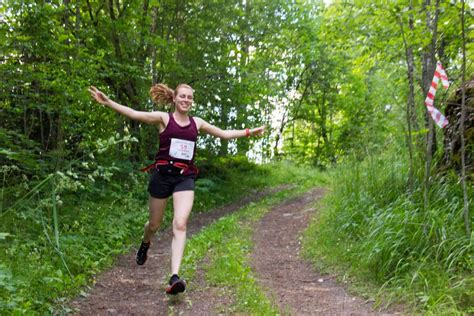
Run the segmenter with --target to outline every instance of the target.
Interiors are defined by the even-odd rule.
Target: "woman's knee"
[[[159,231],[158,230],[160,226],[160,224],[158,223],[149,222],[147,223],[148,229],[149,230],[153,232]]]
[[[173,221],[173,230],[180,231],[186,231],[187,221],[187,220],[179,218],[175,218]]]

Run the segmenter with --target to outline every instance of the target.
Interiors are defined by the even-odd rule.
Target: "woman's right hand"
[[[97,102],[104,105],[108,105],[110,103],[110,99],[102,92],[95,87],[93,86],[89,86],[91,87],[87,90],[91,93],[91,95],[94,99]]]

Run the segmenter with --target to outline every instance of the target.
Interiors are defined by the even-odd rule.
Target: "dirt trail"
[[[79,297],[72,301],[69,306],[75,310],[77,315],[165,315],[178,309],[194,309],[192,305],[193,295],[198,295],[199,291],[194,291],[196,283],[189,286],[186,293],[177,299],[167,296],[164,292],[170,271],[170,248],[172,235],[171,230],[160,231],[153,240],[148,255],[148,259],[145,265],[139,267],[135,262],[136,249],[130,253],[120,256],[113,267],[99,276],[93,288],[83,297]],[[268,195],[288,188],[288,186],[281,186],[272,189],[256,192],[252,192],[242,199],[236,202],[210,212],[198,214],[190,219],[187,229],[188,238],[218,218],[235,211],[249,203],[257,201]],[[203,298],[208,306],[212,306],[213,300]],[[201,291],[207,296],[212,295],[212,291]]]
[[[374,315],[389,314],[385,311],[376,311],[372,309],[371,304],[361,299],[347,294],[343,287],[335,282],[333,277],[316,273],[311,265],[300,258],[300,236],[309,223],[310,218],[315,209],[311,207],[325,192],[320,189],[316,189],[300,197],[288,200],[265,215],[255,228],[254,240],[255,246],[252,256],[252,265],[257,281],[267,292],[269,298],[278,305],[282,314],[301,315]]]
[[[282,314],[301,315],[388,315],[387,311],[376,311],[372,309],[371,304],[350,295],[330,277],[317,274],[309,263],[303,261],[299,256],[300,247],[299,243],[300,235],[308,223],[311,215],[316,210],[311,207],[325,192],[321,189],[316,189],[302,196],[288,200],[276,206],[259,222],[255,224],[254,247],[251,263],[257,281],[267,292],[270,299],[278,304]],[[81,297],[71,302],[70,307],[76,309],[78,315],[204,315],[229,314],[233,302],[232,297],[207,285],[204,279],[204,271],[198,270],[195,278],[188,287],[185,293],[175,297],[165,296],[164,291],[169,271],[171,233],[169,229],[161,233],[152,242],[147,263],[143,266],[136,266],[135,261],[135,251],[120,257],[115,266],[101,275],[87,297]],[[191,219],[188,225],[188,238],[214,220],[240,208],[249,202],[256,201],[268,194],[285,189],[280,187],[273,190],[251,194],[242,200],[210,213],[200,214]]]

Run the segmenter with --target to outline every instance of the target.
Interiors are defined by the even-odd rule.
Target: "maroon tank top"
[[[193,164],[196,150],[196,143],[198,132],[196,124],[194,120],[190,115],[189,119],[190,123],[185,126],[180,126],[175,120],[172,113],[169,113],[169,121],[163,132],[159,134],[159,148],[154,160],[164,160],[180,162],[188,164]]]

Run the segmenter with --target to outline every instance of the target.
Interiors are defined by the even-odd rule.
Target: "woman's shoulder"
[[[148,113],[150,113],[150,114],[154,119],[157,123],[164,124],[165,126],[168,124],[170,115],[166,112],[158,111],[153,111]]]
[[[161,119],[169,118],[169,113],[161,111],[151,111],[153,112],[149,112],[153,115],[157,117],[163,118]]]
[[[195,116],[191,117],[189,117],[193,119],[195,123],[198,130],[200,130],[200,129],[206,122],[206,121],[199,117]]]

